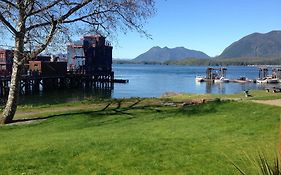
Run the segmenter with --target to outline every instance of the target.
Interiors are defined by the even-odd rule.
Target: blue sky
[[[145,29],[151,34],[153,39],[148,39],[135,32],[128,32],[126,35],[122,34],[118,34],[117,39],[118,43],[114,43],[113,56],[115,58],[134,58],[154,46],[158,46],[162,47],[166,46],[171,48],[181,46],[183,46],[189,49],[200,50],[211,56],[219,55],[223,50],[225,48],[233,42],[238,40],[242,37],[255,32],[264,33],[274,30],[281,30],[281,0],[156,0],[156,7],[157,13],[153,18],[149,19],[147,24],[145,25]]]

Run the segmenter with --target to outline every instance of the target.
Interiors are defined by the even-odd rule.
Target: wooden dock
[[[83,89],[96,87],[113,89],[114,85],[114,83],[128,83],[128,80],[117,79],[117,80],[112,77],[114,76],[108,75],[96,75],[73,74],[68,74],[64,76],[48,76],[24,75],[21,77],[20,84],[20,94],[29,94],[44,91],[48,91],[58,89],[62,89],[79,88]],[[0,77],[0,96],[3,97],[7,96],[9,91],[11,78],[10,76],[4,76]]]

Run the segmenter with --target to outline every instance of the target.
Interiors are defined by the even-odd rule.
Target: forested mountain
[[[180,60],[188,58],[209,58],[209,56],[204,53],[200,51],[190,50],[183,47],[170,48],[166,47],[162,48],[157,46],[152,48],[151,49],[135,58],[133,61],[138,62],[163,62],[171,60]]]
[[[259,33],[255,33],[248,35],[237,41],[232,44],[225,49],[219,57],[220,58],[231,58],[252,57],[256,58],[258,57],[266,59],[267,58],[276,58],[281,57],[281,31],[271,31],[271,32],[263,34]]]

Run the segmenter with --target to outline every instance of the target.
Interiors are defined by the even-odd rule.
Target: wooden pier
[[[24,95],[25,94],[30,94],[45,91],[49,91],[57,89],[62,89],[79,88],[83,89],[92,88],[103,88],[113,89],[115,83],[128,83],[128,80],[115,80],[113,74],[109,75],[108,74],[102,75],[101,74],[92,76],[88,75],[80,74],[82,75],[76,74],[68,74],[64,76],[34,76],[22,75],[20,82],[20,94]],[[0,77],[0,96],[3,97],[7,96],[9,91],[11,78],[10,76]]]
[[[86,35],[80,41],[67,45],[67,53],[66,58],[61,59],[53,55],[39,55],[35,58],[24,63],[20,84],[20,93],[25,94],[38,92],[58,89],[75,88],[93,88],[97,87],[104,88],[113,88],[113,83],[128,83],[128,80],[114,79],[114,73],[112,69],[112,51],[113,47],[107,42],[105,37],[98,35],[94,36]],[[0,96],[7,96],[10,87],[12,70],[13,56],[13,50],[0,50],[0,54],[4,57],[0,61]]]

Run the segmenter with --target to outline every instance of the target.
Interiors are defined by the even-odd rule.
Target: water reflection
[[[206,93],[210,94],[211,92],[212,94],[212,84],[214,83],[210,82],[206,82]]]
[[[55,104],[67,102],[81,101],[87,99],[100,99],[100,98],[104,99],[108,99],[112,97],[113,90],[113,86],[94,86],[91,88],[87,88],[67,89],[59,89],[52,91],[40,91],[40,92],[27,95],[24,95],[20,96],[19,104],[34,104],[38,105],[51,104]]]
[[[210,94],[214,93],[225,94],[226,90],[225,89],[225,83],[219,83],[208,82],[204,83],[206,84],[206,93]]]
[[[246,83],[218,83],[208,82],[204,82],[197,85],[200,86],[204,86],[205,83],[205,93],[212,94],[227,94],[230,92],[226,91],[230,88],[234,88],[237,89],[237,92],[234,93],[238,93],[241,92],[245,90],[258,89],[263,89],[273,87],[273,85],[268,84],[264,84]]]

